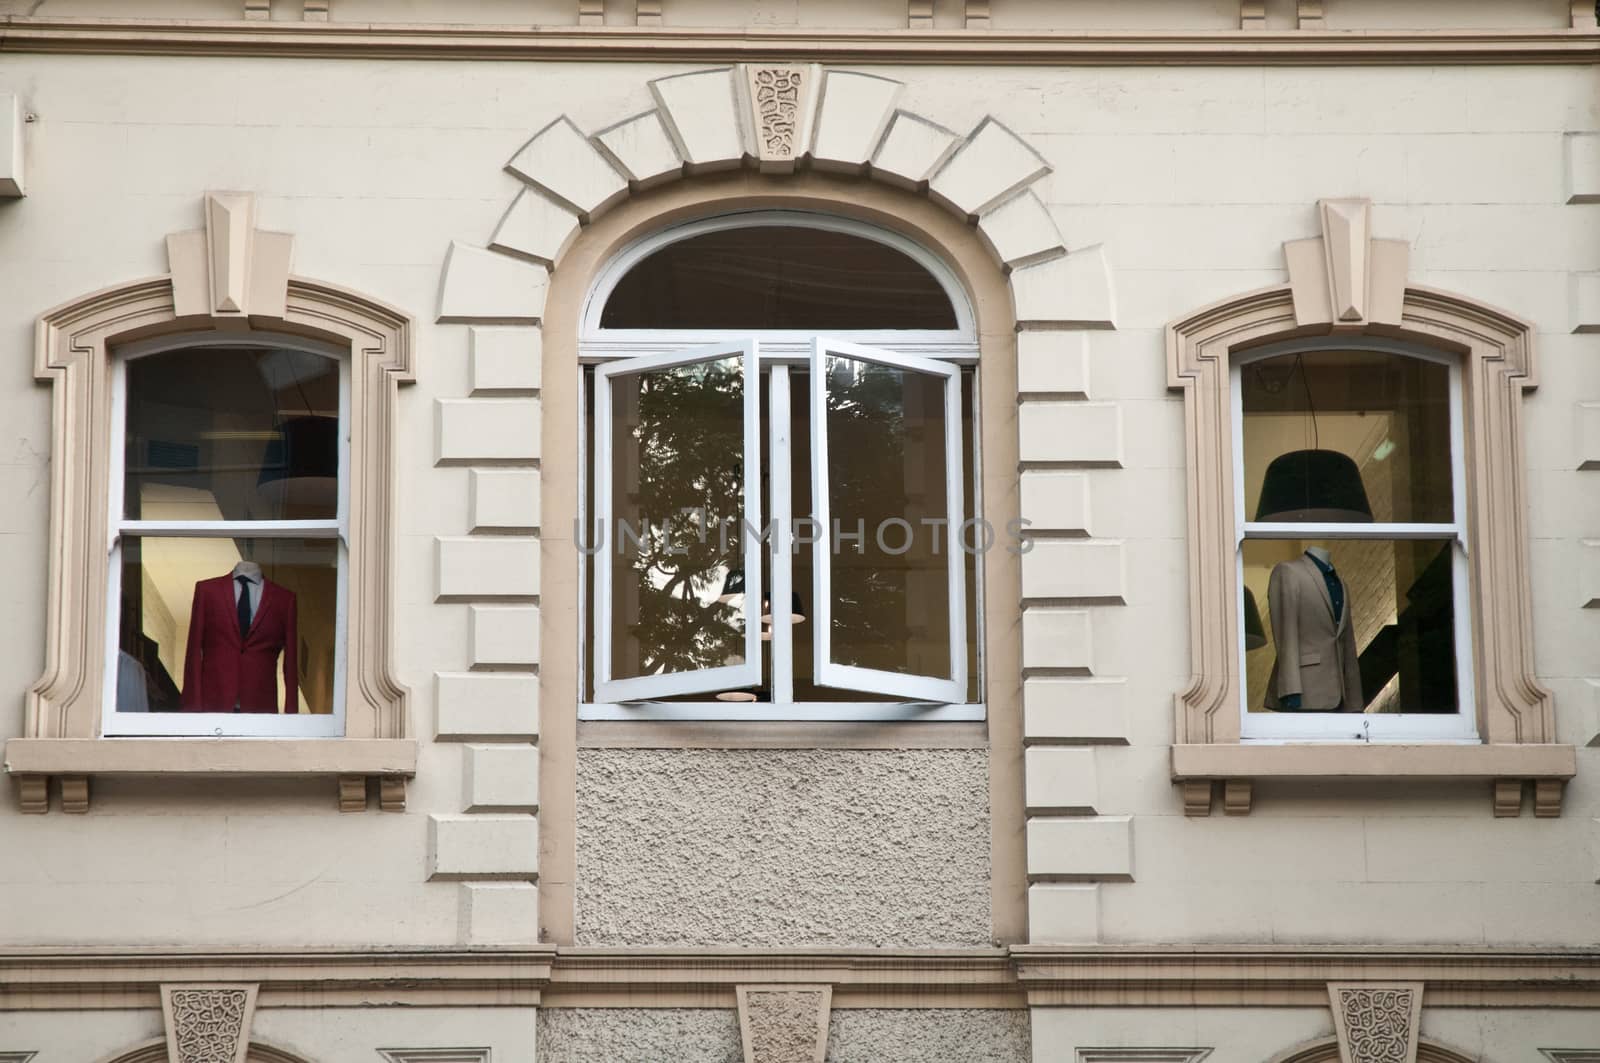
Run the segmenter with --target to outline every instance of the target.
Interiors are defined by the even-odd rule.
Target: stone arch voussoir
[[[648,84],[654,107],[587,134],[564,114],[537,131],[505,165],[523,184],[484,245],[452,242],[443,266],[437,316],[440,323],[537,325],[542,319],[550,272],[585,225],[634,193],[694,174],[745,167],[781,174],[805,167],[836,173],[854,174],[920,194],[973,225],[998,266],[1008,272],[1019,329],[1114,329],[1114,287],[1104,249],[1098,245],[1070,251],[1036,188],[1052,167],[1034,146],[991,116],[963,135],[898,106],[903,84],[877,75],[805,65],[737,65],[696,70],[655,79]]]

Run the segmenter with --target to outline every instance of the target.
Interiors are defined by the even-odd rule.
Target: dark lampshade
[[[1266,636],[1257,604],[1250,589],[1245,587],[1243,594],[1244,602],[1244,642],[1247,651],[1261,648],[1266,645]]]
[[[279,427],[276,437],[267,445],[257,486],[263,494],[289,504],[332,510],[337,506],[338,446],[339,421],[334,417],[307,415],[284,420]]]
[[[791,593],[791,623],[803,623],[806,618],[799,593]],[[763,611],[761,619],[764,624],[769,624],[773,621],[769,601],[763,601]]]
[[[1372,513],[1358,467],[1352,458],[1340,452],[1320,449],[1306,449],[1282,454],[1273,460],[1266,470],[1255,522],[1371,522]]]

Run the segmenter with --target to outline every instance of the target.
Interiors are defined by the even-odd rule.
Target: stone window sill
[[[1310,779],[1483,780],[1492,782],[1495,816],[1518,816],[1522,810],[1524,785],[1533,786],[1535,816],[1559,817],[1565,783],[1576,774],[1576,750],[1568,744],[1433,744],[1363,743],[1219,744],[1181,744],[1172,746],[1172,778],[1182,785],[1186,815],[1201,816],[1210,814],[1215,783],[1222,785],[1224,813],[1235,816],[1250,813],[1253,781],[1257,779]]]
[[[413,739],[260,739],[186,737],[178,738],[107,738],[85,739],[13,738],[5,744],[4,768],[18,780],[21,811],[35,814],[49,811],[49,779],[59,778],[62,811],[81,813],[89,809],[88,779],[93,776],[140,776],[167,775],[211,776],[333,777],[338,780],[339,807],[343,811],[361,811],[367,807],[368,778],[376,780],[380,808],[391,812],[404,810],[406,779],[416,773],[417,745]]]

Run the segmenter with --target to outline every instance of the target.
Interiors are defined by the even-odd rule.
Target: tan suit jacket
[[[1270,574],[1268,600],[1277,657],[1269,680],[1265,708],[1281,709],[1281,697],[1301,693],[1301,711],[1360,712],[1364,709],[1358,652],[1351,617],[1354,606],[1347,588],[1341,617],[1335,624],[1331,598],[1321,571],[1307,554],[1275,566]]]

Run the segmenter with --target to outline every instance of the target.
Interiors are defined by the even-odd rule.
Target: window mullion
[[[595,399],[593,412],[594,478],[594,517],[591,527],[592,541],[589,545],[593,566],[594,684],[597,692],[611,680],[611,633],[613,629],[610,609],[612,593],[612,570],[610,556],[615,547],[609,537],[615,526],[612,493],[612,386],[610,376],[602,371],[594,374]]]
[[[768,549],[771,560],[771,650],[773,667],[771,701],[775,704],[793,703],[793,618],[790,606],[793,591],[790,450],[791,443],[789,369],[781,365],[772,367],[769,386],[769,518],[773,531]],[[746,431],[757,431],[756,426],[749,426]]]
[[[952,686],[965,694],[967,684],[966,587],[962,528],[964,521],[962,432],[961,379],[959,373],[949,375],[945,380],[946,490],[949,537],[947,542],[950,660]],[[973,548],[982,550],[984,544],[980,542]]]

